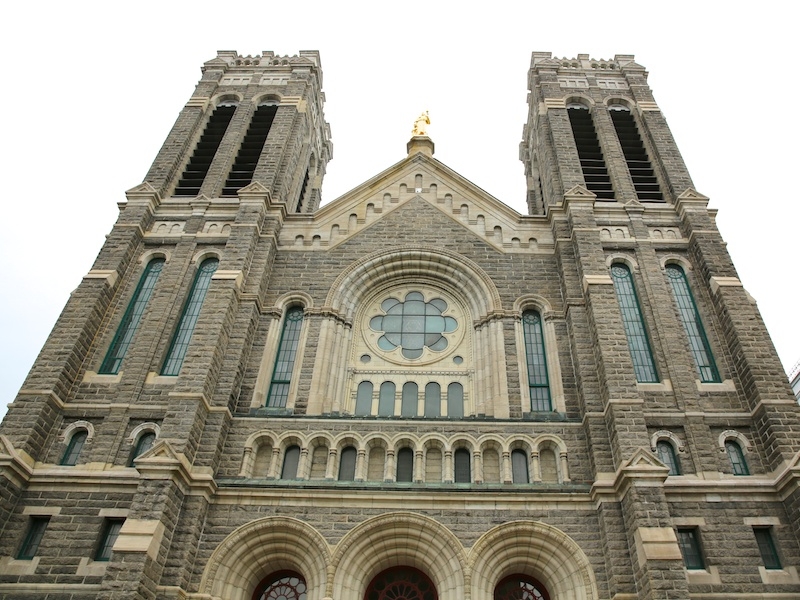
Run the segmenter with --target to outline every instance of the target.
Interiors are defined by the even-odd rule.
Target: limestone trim
[[[725,443],[729,440],[737,441],[742,451],[745,455],[749,454],[752,448],[751,444],[745,435],[735,430],[725,430],[718,436],[718,447],[721,452],[726,452]]]
[[[222,253],[220,250],[212,249],[202,249],[194,254],[189,264],[200,265],[204,260],[211,258],[215,258],[221,262],[222,262]]]
[[[662,270],[665,270],[668,265],[673,264],[679,266],[687,273],[693,270],[693,265],[685,256],[674,254],[667,254],[660,257],[660,262]]]
[[[85,430],[87,433],[86,443],[93,439],[95,433],[93,424],[88,421],[80,420],[71,423],[63,430],[58,439],[60,443],[68,443],[72,436],[80,430]]]
[[[328,566],[331,561],[330,549],[322,535],[309,525],[297,519],[286,517],[268,517],[248,523],[231,532],[213,552],[204,570],[198,590],[200,594],[207,594],[212,598],[224,598],[228,600],[249,600],[257,584],[270,573],[284,569],[298,572],[306,579],[308,598],[321,598],[328,585]]]
[[[716,294],[723,287],[743,287],[742,282],[736,277],[724,277],[712,276],[709,281],[712,294]]]
[[[467,563],[465,552],[459,541],[449,529],[432,519],[415,513],[397,512],[376,517],[362,523],[346,534],[336,547],[331,560],[332,581],[329,579],[326,596],[333,598],[360,598],[370,580],[382,570],[392,566],[411,566],[424,572],[436,584],[439,600],[467,600],[468,596],[461,595],[461,591],[466,589],[467,579],[466,575]]]
[[[93,279],[103,279],[109,287],[114,287],[119,278],[119,275],[116,270],[102,270],[92,269],[82,278],[86,280]]]
[[[160,426],[154,422],[145,422],[134,428],[126,440],[127,443],[132,446],[136,444],[140,436],[149,432],[153,432],[158,439],[160,435]]]
[[[93,384],[110,385],[119,384],[125,371],[120,371],[115,374],[98,374],[97,372],[86,370],[82,379],[82,383]]]
[[[145,265],[152,260],[157,259],[164,259],[165,263],[169,263],[171,258],[171,253],[169,250],[157,249],[151,250],[146,250],[139,256],[138,263],[141,265]]]
[[[599,596],[594,573],[588,558],[578,544],[563,532],[547,524],[536,521],[514,521],[495,527],[480,537],[470,550],[468,562],[471,581],[468,590],[470,600],[491,600],[495,586],[503,578],[514,573],[521,573],[535,578],[543,583],[551,597],[569,600],[597,600]]]
[[[639,265],[635,258],[629,254],[623,253],[614,253],[606,256],[606,264],[609,269],[615,264],[622,263],[629,267],[632,273],[639,271]]]
[[[668,441],[678,452],[685,452],[685,444],[681,441],[679,437],[669,430],[659,430],[652,434],[651,439],[651,450],[655,452],[656,451],[657,443],[662,440]]]

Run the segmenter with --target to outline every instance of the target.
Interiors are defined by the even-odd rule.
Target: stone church
[[[696,189],[647,82],[647,71],[631,57],[559,59],[534,51],[528,76],[529,110],[519,151],[527,180],[527,214],[519,214],[437,160],[422,116],[397,163],[322,208],[319,195],[333,143],[324,114],[320,54],[243,56],[226,50],[211,60],[141,185],[131,189],[99,255],[69,300],[0,429],[0,596],[11,599],[306,600],[537,600],[800,599],[800,413],[757,308],[738,278],[705,196]]]

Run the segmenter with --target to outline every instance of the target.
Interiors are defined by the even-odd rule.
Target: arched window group
[[[420,394],[420,385],[415,382],[405,382],[400,389],[400,398],[397,397],[397,385],[391,381],[383,381],[378,388],[377,400],[374,396],[375,386],[372,381],[361,381],[357,387],[354,416],[402,417],[411,418],[420,416],[428,418],[444,417],[453,418],[464,418],[464,390],[461,383],[452,382],[447,385],[444,405],[442,405],[441,385],[437,382],[426,382]]]

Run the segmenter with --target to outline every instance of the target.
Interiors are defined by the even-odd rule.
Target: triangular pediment
[[[551,251],[554,246],[551,231],[546,218],[522,215],[434,158],[422,152],[416,152],[318,210],[312,215],[288,216],[280,235],[280,245],[287,249],[323,249],[337,247],[357,235],[365,234],[377,222],[413,201],[425,203],[446,218],[451,227],[454,222],[499,250],[509,252]]]
[[[678,200],[699,200],[708,201],[710,198],[700,193],[693,188],[689,187],[683,193],[678,196]]]

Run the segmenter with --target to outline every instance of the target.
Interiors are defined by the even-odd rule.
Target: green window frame
[[[665,440],[659,440],[656,445],[657,452],[659,460],[666,465],[669,469],[668,475],[672,476],[677,475],[681,475],[681,469],[673,444]]]
[[[165,263],[165,259],[157,258],[150,261],[145,268],[104,359],[97,373],[114,375],[119,372],[122,362],[132,342],[134,336],[138,328],[159,276]]]
[[[611,266],[612,280],[620,308],[625,332],[637,382],[642,383],[656,383],[660,381],[656,367],[639,300],[635,288],[631,271],[626,264],[617,263]]]
[[[79,458],[81,452],[88,438],[88,431],[84,429],[80,429],[75,431],[71,437],[69,442],[60,462],[60,465],[65,466],[75,466]]]
[[[767,526],[752,527],[756,539],[765,569],[770,570],[779,570],[783,568],[775,545],[771,527]]]
[[[202,262],[197,272],[170,346],[160,374],[166,376],[178,376],[188,350],[189,344],[196,326],[205,297],[210,286],[213,274],[217,270],[219,263],[218,258],[208,258]]]
[[[673,264],[666,265],[666,271],[678,309],[679,316],[690,342],[691,352],[695,362],[700,381],[706,383],[717,383],[721,380],[701,318],[684,270],[680,266]]]
[[[705,570],[705,562],[700,544],[699,533],[696,528],[678,528],[677,534],[680,549],[683,556],[685,567],[690,570]]]
[[[725,449],[732,467],[732,471],[735,476],[745,476],[750,475],[749,469],[744,454],[740,445],[735,441],[729,440],[725,442]]]
[[[154,444],[156,440],[156,433],[152,431],[146,431],[140,435],[129,457],[128,467],[134,467],[134,460],[139,456],[149,450]]]
[[[95,556],[95,561],[106,562],[110,560],[112,554],[113,546],[118,537],[125,520],[124,518],[109,518],[105,520]]]
[[[522,323],[529,391],[532,412],[548,412],[552,410],[548,373],[541,316],[538,311],[527,310],[522,313]]]
[[[289,393],[304,317],[304,310],[302,306],[293,306],[287,310],[283,325],[280,341],[266,402],[266,407],[277,408],[285,408],[288,401]]]
[[[50,516],[34,516],[30,518],[28,529],[25,537],[16,556],[16,560],[31,560],[35,557],[37,553],[50,519]]]

